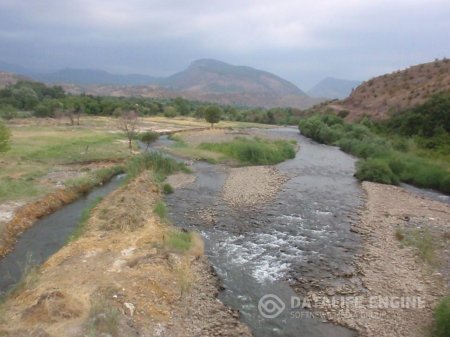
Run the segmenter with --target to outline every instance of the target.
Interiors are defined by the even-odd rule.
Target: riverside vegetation
[[[356,177],[360,180],[365,180],[388,184],[398,184],[400,181],[422,187],[435,189],[450,194],[450,93],[443,93],[434,96],[422,105],[404,111],[400,114],[385,121],[375,121],[365,118],[358,123],[346,123],[341,117],[334,115],[316,115],[300,121],[299,126],[301,133],[321,143],[337,145],[344,151],[361,158],[357,164]]]

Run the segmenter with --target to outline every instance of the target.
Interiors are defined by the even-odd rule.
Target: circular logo
[[[275,318],[281,314],[284,310],[285,309],[285,305],[283,301],[277,296],[273,294],[267,294],[262,297],[259,301],[258,306],[259,313],[265,318]]]

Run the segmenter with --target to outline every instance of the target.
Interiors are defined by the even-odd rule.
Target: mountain
[[[14,85],[15,84],[19,81],[30,80],[29,78],[25,77],[24,76],[6,72],[1,72],[0,70],[0,89],[10,85]]]
[[[173,75],[166,79],[165,83],[173,89],[184,91],[200,91],[204,93],[228,94],[245,93],[266,93],[272,95],[307,95],[293,84],[273,74],[260,70],[245,66],[235,66],[220,61],[209,59],[202,59],[193,62],[187,69]]]
[[[350,95],[353,89],[354,89],[362,83],[360,81],[356,81],[340,79],[328,77],[318,83],[306,93],[313,97],[321,97],[331,99],[343,99]]]
[[[210,59],[201,59],[194,62],[186,69],[166,78],[160,78],[142,75],[118,75],[99,70],[83,69],[64,69],[56,72],[45,74],[31,73],[33,79],[52,84],[59,84],[72,93],[84,93],[96,95],[127,96],[137,96],[159,98],[171,98],[179,96],[187,99],[245,106],[266,107],[266,108],[277,107],[307,108],[324,100],[310,97],[292,83],[268,72],[245,66],[237,66]]]
[[[333,109],[340,111],[344,110],[348,111],[348,115],[347,119],[352,120],[361,118],[365,115],[378,119],[385,119],[395,113],[410,107],[423,103],[433,95],[440,92],[446,91],[450,91],[450,59],[443,59],[428,63],[421,64],[410,67],[407,69],[376,77],[364,82],[354,90],[350,96],[341,102],[334,103],[327,106]]]
[[[159,79],[155,77],[137,74],[123,75],[112,74],[102,70],[80,69],[75,69],[67,68],[53,73],[45,74],[38,74],[33,76],[38,80],[48,83],[69,83],[82,85],[91,84],[140,85],[158,83]]]

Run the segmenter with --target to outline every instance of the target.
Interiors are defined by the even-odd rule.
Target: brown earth
[[[354,90],[348,98],[341,102],[329,104],[325,108],[331,108],[337,111],[347,110],[349,114],[346,118],[351,121],[357,120],[366,115],[376,119],[386,119],[392,114],[407,108],[423,103],[434,94],[450,90],[450,59],[441,60],[409,67],[408,69],[402,70],[376,77],[364,82]]]
[[[286,181],[286,177],[280,174],[276,168],[268,166],[254,166],[250,167],[233,168],[229,169],[229,173],[223,187],[223,199],[229,204],[235,207],[245,207],[259,205],[269,201],[273,199]]]
[[[450,291],[450,253],[449,249],[450,217],[450,208],[445,204],[414,195],[398,187],[366,182],[362,184],[366,195],[366,204],[360,219],[352,229],[363,237],[362,253],[356,258],[355,267],[357,274],[354,281],[355,287],[346,287],[308,293],[313,308],[323,304],[325,299],[331,300],[333,296],[343,296],[360,297],[362,305],[357,306],[350,302],[342,308],[325,305],[319,309],[330,320],[357,330],[362,337],[406,336],[411,337],[428,336],[433,319],[432,312],[438,301]],[[431,235],[435,259],[431,263],[422,259],[418,248],[406,244],[406,239],[400,234],[409,231],[423,231]],[[411,308],[379,307],[379,298],[391,298],[400,297],[409,298],[417,301]],[[375,307],[370,305],[371,296]],[[363,288],[356,286],[362,282]],[[416,299],[420,297],[420,306]]]
[[[227,308],[217,298],[219,284],[203,255],[203,241],[194,233],[191,248],[184,252],[173,248],[168,240],[173,229],[165,222],[156,217],[152,212],[153,205],[159,198],[159,191],[151,181],[148,173],[144,173],[132,182],[109,195],[94,209],[82,235],[78,240],[71,242],[50,258],[38,271],[29,274],[20,287],[7,298],[0,308],[0,336],[106,336],[251,336],[250,331],[238,320],[239,314]]]

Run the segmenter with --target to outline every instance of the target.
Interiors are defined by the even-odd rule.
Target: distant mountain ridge
[[[48,83],[61,85],[70,92],[77,93],[83,92],[96,95],[129,96],[141,96],[146,97],[169,98],[180,96],[188,99],[246,106],[267,107],[283,107],[306,108],[318,103],[324,99],[311,98],[292,83],[268,72],[245,66],[237,66],[213,59],[201,59],[191,63],[188,68],[173,75],[165,78],[161,78],[143,75],[116,75],[100,70],[78,69],[65,69],[49,74],[28,74],[34,79]]]
[[[80,69],[66,68],[53,73],[43,74],[37,74],[33,76],[36,79],[48,83],[70,83],[83,85],[90,84],[108,84],[131,85],[138,85],[158,83],[161,79],[160,78],[144,75],[136,74],[122,75],[112,74],[106,71],[91,69]]]
[[[327,77],[315,85],[314,87],[307,91],[307,95],[314,97],[321,97],[331,99],[343,99],[349,96],[353,90],[361,84],[361,81],[356,81]]]

